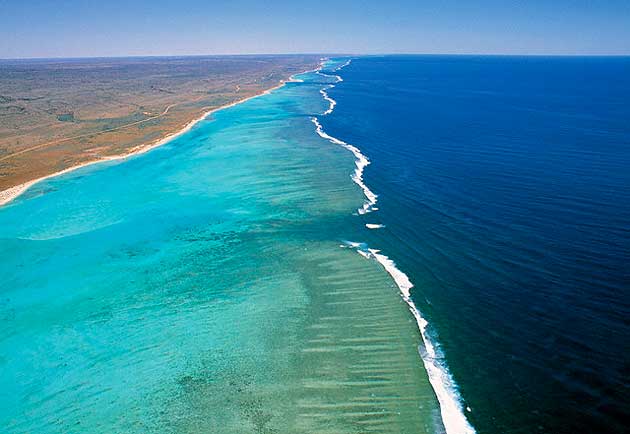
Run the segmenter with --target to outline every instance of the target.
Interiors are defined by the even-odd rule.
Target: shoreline
[[[151,143],[137,146],[122,154],[102,157],[98,159],[84,162],[53,173],[17,185],[4,190],[0,191],[0,207],[8,204],[24,193],[32,186],[42,181],[55,177],[60,176],[81,168],[109,161],[123,160],[130,157],[142,154],[161,146],[191,130],[195,125],[217,111],[232,107],[252,99],[258,97],[268,94],[282,87],[287,83],[296,81],[293,77],[297,75],[314,71],[315,70],[310,70],[294,74],[286,80],[281,80],[277,85],[245,98],[217,107],[211,109],[205,112],[200,116],[190,121],[181,129]]]

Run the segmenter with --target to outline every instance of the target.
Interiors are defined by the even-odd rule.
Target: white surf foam
[[[341,65],[334,69],[335,72],[351,64],[352,59],[348,59],[345,63]]]
[[[416,320],[424,346],[425,351],[420,353],[431,384],[436,394],[439,403],[442,420],[447,434],[476,434],[475,430],[465,417],[458,390],[442,358],[439,354],[427,331],[428,322],[422,315],[411,298],[410,291],[413,285],[407,275],[399,269],[393,261],[376,249],[367,248],[364,243],[346,242],[346,247],[353,248],[365,258],[377,260],[391,276],[400,290],[402,298],[408,305]]]
[[[321,72],[321,70],[319,70],[315,73],[323,77],[336,80],[335,84],[343,81],[342,77],[338,75],[333,75]]]
[[[411,298],[410,290],[413,286],[408,276],[397,267],[393,260],[383,254],[378,250],[368,248],[364,243],[350,242],[345,242],[345,246],[354,249],[365,258],[376,260],[390,274],[400,291],[402,297],[409,307],[416,320],[424,346],[424,351],[419,352],[439,403],[442,420],[447,434],[476,434],[475,430],[465,417],[464,411],[461,403],[462,399],[443,359],[439,354],[427,331],[428,324]],[[366,198],[363,207],[357,211],[360,215],[378,209],[375,205],[378,197],[363,182],[363,170],[370,163],[368,158],[357,148],[341,140],[327,134],[323,129],[318,119],[314,116],[311,121],[315,124],[318,135],[351,151],[355,157],[356,170],[352,177],[353,181],[361,187]],[[373,230],[384,226],[367,223],[366,227]],[[351,63],[349,60],[334,70],[335,72]],[[336,102],[324,114],[331,114]],[[326,100],[327,94],[324,90],[322,94]]]
[[[356,147],[329,135],[324,131],[322,126],[317,117],[312,117],[312,122],[315,124],[318,135],[334,144],[340,145],[352,152],[355,157],[355,162],[356,168],[354,173],[352,179],[362,190],[366,199],[362,207],[356,211],[360,214],[365,214],[376,209],[374,206],[377,201],[377,195],[368,188],[363,181],[363,172],[366,166],[370,164],[369,159]],[[337,102],[329,96],[326,90],[334,87],[334,84],[327,87],[320,90],[320,92],[326,101],[329,102],[329,107],[322,115],[328,115],[333,112]],[[317,73],[321,75],[330,77],[330,75],[322,73],[321,70],[326,63],[322,62]],[[350,59],[342,65],[334,69],[335,72],[350,64]],[[338,80],[337,82],[343,81],[340,76],[335,76]]]
[[[382,224],[374,224],[368,223],[364,225],[369,229],[378,229],[383,228],[386,226]]]
[[[355,171],[351,178],[362,190],[366,199],[362,207],[356,211],[360,214],[364,214],[373,211],[373,208],[377,201],[377,195],[370,190],[365,184],[363,180],[363,172],[366,166],[370,164],[369,159],[356,147],[329,135],[324,131],[317,117],[312,117],[311,120],[315,124],[317,134],[321,137],[331,142],[331,143],[339,145],[352,152],[355,157]]]
[[[352,178],[353,180],[362,190],[366,199],[362,207],[356,211],[360,214],[364,214],[376,210],[377,195],[368,188],[363,181],[363,172],[366,166],[370,164],[369,159],[356,147],[329,135],[324,131],[322,126],[317,117],[312,117],[311,120],[315,124],[317,134],[334,144],[340,145],[352,152],[355,157],[355,162],[356,168]],[[325,100],[329,102],[329,107],[322,115],[328,115],[333,112],[337,102],[329,96],[326,90],[334,87],[334,84],[320,90],[320,92]],[[325,66],[325,62],[322,62],[317,73],[324,76],[331,77],[330,75],[322,73],[321,69]],[[350,64],[350,59],[342,65],[334,69],[335,72]],[[337,75],[337,82],[343,81],[341,77]]]
[[[336,105],[336,101],[329,96],[325,89],[320,89],[320,93],[329,104],[329,108],[324,112],[323,111],[323,115],[327,115],[333,112],[334,108]],[[332,88],[333,86],[329,87]]]

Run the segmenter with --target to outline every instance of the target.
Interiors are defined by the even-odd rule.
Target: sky
[[[170,55],[292,53],[328,53],[379,54],[383,53],[506,54],[630,54],[630,0],[361,0],[269,0],[263,1],[241,0],[222,1],[210,0],[0,0],[0,58],[125,56],[136,55]]]

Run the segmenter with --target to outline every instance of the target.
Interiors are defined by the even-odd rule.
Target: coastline
[[[299,335],[303,340],[301,353],[313,355],[299,360],[296,372],[306,374],[310,386],[306,391],[308,396],[314,390],[321,390],[323,398],[322,403],[312,407],[311,417],[321,414],[321,405],[329,405],[328,390],[332,384],[347,384],[348,374],[357,375],[356,366],[353,362],[359,352],[372,361],[362,368],[359,375],[366,379],[362,384],[368,401],[363,401],[356,407],[345,407],[338,413],[363,420],[372,418],[372,412],[364,413],[365,405],[374,405],[390,417],[400,419],[403,425],[417,428],[433,426],[437,432],[474,434],[474,430],[469,430],[464,419],[462,424],[458,417],[462,412],[462,408],[453,403],[451,391],[448,387],[450,378],[442,369],[440,357],[436,357],[435,348],[432,341],[426,333],[426,322],[415,307],[410,296],[410,290],[413,285],[405,274],[397,268],[394,262],[374,248],[369,248],[367,243],[354,243],[342,241],[341,247],[350,247],[363,258],[358,259],[356,254],[340,253],[334,244],[328,242],[319,249],[304,246],[304,256],[286,269],[318,269],[323,271],[315,277],[309,277],[309,284],[305,289],[308,301],[316,299],[318,304],[313,305],[327,308],[308,308],[314,312],[318,312],[319,316],[310,318],[313,324],[325,326],[325,329],[314,327],[309,334]],[[297,172],[283,170],[283,166],[277,167],[277,152],[263,153],[270,168],[279,167],[277,171],[254,171],[251,178],[242,176],[219,163],[223,154],[221,148],[214,149],[214,155],[202,161],[188,158],[185,152],[196,152],[199,146],[193,141],[189,146],[182,146],[182,153],[169,151],[163,155],[159,153],[148,154],[143,157],[144,164],[138,168],[128,164],[116,164],[88,174],[96,177],[105,176],[104,183],[110,180],[118,188],[118,195],[126,195],[128,191],[124,181],[126,175],[146,180],[138,185],[155,183],[160,186],[158,177],[162,177],[161,164],[151,164],[163,160],[164,155],[173,156],[173,166],[182,165],[172,173],[182,173],[186,176],[181,179],[186,187],[191,184],[201,186],[213,180],[215,173],[219,182],[224,182],[222,176],[229,174],[231,182],[225,182],[234,194],[230,199],[236,199],[244,209],[251,209],[248,205],[251,199],[255,203],[258,196],[281,197],[283,202],[272,201],[268,202],[270,213],[264,208],[258,214],[268,216],[271,222],[277,216],[273,210],[281,204],[285,204],[287,209],[291,209],[306,198],[321,197],[327,199],[339,191],[338,199],[348,201],[343,208],[330,208],[337,210],[349,219],[359,216],[360,220],[365,221],[360,215],[376,210],[377,197],[363,181],[363,170],[370,162],[359,148],[327,134],[317,119],[333,112],[336,102],[332,97],[326,100],[329,105],[327,113],[313,116],[310,112],[304,113],[297,106],[293,107],[289,104],[288,110],[280,113],[292,113],[299,114],[298,122],[302,122],[302,117],[306,114],[314,125],[318,136],[336,146],[340,145],[352,154],[355,160],[355,169],[350,173],[345,152],[327,151],[328,146],[321,146],[317,137],[313,137],[312,130],[306,129],[303,136],[312,146],[299,147],[301,152],[294,155],[296,163],[306,156],[311,160],[314,151],[319,155],[331,158],[326,168],[331,176],[325,178],[329,180],[327,184],[317,185],[300,196],[295,196],[291,190],[278,192],[277,185],[295,185],[303,179]],[[248,120],[254,125],[263,125],[279,129],[271,130],[262,127],[259,135],[250,135],[247,120],[242,128],[236,128],[231,131],[231,136],[224,137],[227,144],[231,144],[241,157],[251,161],[251,148],[262,142],[261,149],[281,149],[287,150],[293,147],[292,140],[281,144],[281,148],[267,144],[266,137],[274,137],[268,133],[284,132],[286,127],[280,115],[277,123],[269,124],[271,117],[259,119],[255,116]],[[33,197],[3,210],[4,218],[10,230],[14,223],[21,220],[20,215],[28,215],[30,207],[37,205],[39,198]],[[145,152],[167,142],[171,138],[188,130],[211,112],[223,108],[219,107],[188,123],[185,127],[163,139],[154,141],[148,146],[140,146],[130,149],[128,155]],[[258,245],[257,240],[252,240],[252,249],[240,249],[230,252],[231,257],[242,259],[232,261],[234,273],[242,275],[242,267],[249,265],[247,261],[251,256],[248,252],[254,251]],[[84,240],[89,243],[95,240],[92,236],[116,239],[124,246],[128,244],[128,234],[123,227],[117,225],[113,231],[94,231],[93,235]],[[379,306],[374,302],[381,301],[377,330],[372,329],[373,316],[366,316],[363,296],[358,298],[354,295],[359,291],[364,297],[367,293],[366,288],[371,288],[373,295],[369,298],[371,307]],[[91,187],[89,182],[76,183],[79,188],[86,186],[85,194],[74,196],[84,204],[90,206],[98,195],[100,182],[94,183]],[[322,350],[331,355],[332,366],[346,366],[347,371],[341,370],[336,377],[325,369],[313,371],[311,367],[320,366]],[[278,233],[282,237],[277,239],[279,249],[288,248],[280,252],[282,260],[287,257],[286,253],[293,253],[296,247],[304,245],[297,239],[283,237],[283,231]],[[316,86],[290,86],[287,98],[299,97],[318,98]],[[360,187],[365,197],[363,205],[353,213],[354,217],[350,217],[349,210],[358,205],[355,188],[338,190],[339,183],[347,184],[348,174],[355,185]],[[170,209],[171,205],[169,198],[178,203],[182,198],[177,189],[164,191],[157,189],[165,194],[159,196],[166,199],[158,201],[161,209]],[[196,206],[194,197],[186,195],[185,200],[190,200],[185,208],[193,215],[206,215],[207,208],[202,200]],[[176,219],[165,219],[151,224],[156,226],[159,233],[169,233],[181,223]],[[391,364],[399,366],[399,370],[388,371],[388,378],[383,383],[373,384],[369,380],[384,369],[389,369]],[[407,342],[399,358],[392,359],[390,350],[401,344],[396,335],[404,335]],[[130,209],[129,206],[136,206],[144,210],[144,204],[141,197],[130,193],[128,203],[119,209]],[[270,104],[282,104],[284,92],[281,91],[264,101],[260,100],[262,108],[268,100]],[[312,81],[322,85],[315,75],[288,77],[287,81],[299,82],[303,76],[307,85]],[[274,265],[274,258],[259,259],[260,255],[255,255],[250,265],[258,267],[262,264]],[[181,258],[186,256],[186,249],[179,245],[173,251],[173,260],[179,262]],[[347,266],[334,266],[340,270],[333,280],[325,265],[332,263],[337,264],[347,264]],[[389,404],[383,403],[381,391],[389,396],[394,393],[401,398],[399,402],[393,401]],[[193,131],[214,130],[214,118],[200,125]],[[326,238],[336,242],[345,238],[334,227]],[[110,275],[111,270],[95,271],[106,282],[105,287],[109,286]],[[268,183],[264,189],[259,189],[262,179],[264,183],[271,173],[279,183]],[[283,80],[278,85],[243,100],[269,93],[287,83]],[[361,324],[361,332],[345,326],[348,318],[353,319],[353,324]],[[33,245],[25,246],[25,251],[32,249],[37,254],[44,247],[32,242]],[[23,272],[7,260],[4,265],[14,273],[19,274]],[[348,277],[356,274],[364,277],[360,279],[350,279],[357,287],[348,287]],[[294,288],[302,287],[291,283],[286,287],[290,289],[290,301],[296,294]],[[192,267],[186,270],[195,271],[197,265],[203,265],[205,269],[208,257],[204,256],[204,263],[200,264],[193,261]],[[298,383],[297,398],[304,396],[300,391],[304,391],[303,383],[301,379]],[[188,173],[196,168],[204,175],[188,177]],[[130,288],[136,288],[135,279],[125,276]],[[240,216],[236,215],[232,222],[238,227],[242,227]],[[73,216],[73,209],[68,209],[61,203],[62,212]],[[221,116],[217,121],[221,123],[225,120],[229,126],[233,117],[229,116],[225,119]],[[339,328],[331,326],[331,317],[339,319]],[[340,312],[334,305],[357,308]],[[277,274],[280,282],[287,282],[284,271]],[[76,246],[68,245],[70,250],[76,247],[80,253],[84,248],[79,242]],[[383,416],[379,413],[374,419],[375,423],[383,423]],[[341,402],[349,402],[345,395],[341,394],[336,397]],[[248,165],[237,165],[233,168],[246,169],[241,173],[247,173]],[[397,287],[399,291],[382,291],[384,287]],[[123,257],[118,265],[126,268],[127,259]],[[312,225],[319,231],[319,222],[313,218]],[[154,233],[146,233],[146,239],[156,239]],[[428,354],[418,351],[423,342]],[[54,236],[64,236],[53,226]],[[91,232],[84,226],[77,226],[80,231]],[[414,330],[414,321],[409,316],[408,307],[418,328]],[[23,261],[24,253],[20,250],[18,260]],[[326,63],[320,69],[325,72],[330,64]],[[75,268],[62,259],[60,264]],[[303,301],[302,292],[297,292],[298,299]],[[183,136],[180,140],[186,144],[188,136]],[[331,409],[325,411],[332,416],[336,413]],[[442,423],[438,421],[438,411],[442,417]],[[406,304],[399,304],[400,295]],[[354,395],[356,389],[352,388],[349,396]],[[258,221],[258,216],[252,216],[252,221]],[[363,318],[364,323],[359,323],[357,317]],[[326,97],[327,93],[319,91],[321,96]],[[271,273],[277,273],[277,268],[273,267]],[[64,285],[63,278],[59,278],[60,285]],[[408,326],[410,333],[402,333]],[[306,366],[305,372],[300,370],[300,366]],[[337,335],[328,335],[335,329]],[[109,198],[112,191],[104,192]],[[235,105],[243,101],[237,101],[228,105]],[[78,232],[70,230],[73,237]],[[226,252],[216,252],[224,257]],[[81,257],[81,255],[69,255],[68,257]],[[336,206],[337,201],[332,201],[332,207]],[[397,432],[394,424],[391,432]],[[285,328],[280,324],[281,334]],[[89,261],[98,264],[101,260]],[[301,219],[301,213],[294,218]],[[150,291],[153,285],[146,285]],[[276,308],[268,310],[273,314]],[[37,272],[36,264],[32,271]],[[297,374],[295,378],[305,377]],[[189,244],[192,248],[196,248],[194,244]],[[347,270],[356,270],[348,274]],[[269,300],[274,306],[275,300]],[[418,409],[417,403],[423,403]],[[258,106],[253,108],[258,113]],[[384,341],[389,344],[381,346]],[[226,380],[233,381],[231,376]],[[259,322],[258,317],[253,323]],[[337,161],[344,164],[334,164]],[[248,284],[248,278],[243,281]],[[278,296],[284,295],[281,291]],[[424,373],[422,366],[424,360]],[[232,206],[228,201],[227,206]],[[289,218],[295,217],[288,214]],[[75,168],[69,168],[66,172]],[[190,243],[195,241],[191,238]]]
[[[78,164],[56,172],[17,185],[4,190],[0,191],[0,207],[6,205],[24,193],[32,186],[42,181],[55,177],[63,175],[78,169],[92,165],[109,161],[123,160],[130,157],[142,154],[163,145],[187,132],[198,123],[213,113],[240,104],[257,97],[268,94],[282,87],[287,83],[296,81],[292,78],[296,75],[312,71],[308,70],[291,76],[286,80],[281,80],[277,85],[251,96],[217,107],[210,109],[197,118],[190,121],[181,129],[153,142],[143,145],[137,146],[122,154],[108,156]]]
[[[438,423],[437,404],[417,354],[419,335],[389,276],[376,264],[338,246],[361,203],[359,192],[349,178],[354,171],[351,154],[322,140],[315,132],[309,116],[326,108],[317,92],[322,79],[314,73],[294,76],[304,84],[292,83],[250,103],[214,114],[163,148],[123,162],[114,162],[41,184],[0,212],[6,254],[0,270],[15,290],[5,308],[18,310],[18,321],[10,321],[6,340],[19,336],[5,362],[8,370],[26,378],[27,387],[9,380],[0,419],[16,431],[46,429],[57,414],[67,414],[60,427],[82,426],[86,431],[123,431],[132,424],[157,431],[195,429],[210,432],[219,428],[261,427],[266,431],[346,432],[362,425],[386,434],[413,432],[429,434]],[[59,344],[51,352],[24,363],[24,356],[54,338]],[[82,351],[84,333],[99,346]],[[54,269],[41,292],[41,272]],[[53,397],[46,404],[27,398],[34,395]],[[41,190],[64,183],[53,195]],[[344,225],[326,224],[331,215]],[[108,382],[112,371],[123,381]],[[202,108],[188,119],[196,118],[209,108]],[[124,419],[114,416],[134,408]],[[50,256],[50,248],[64,253]],[[320,234],[315,238],[302,236],[306,233]],[[36,319],[45,315],[45,327]],[[227,332],[223,324],[236,324]],[[85,403],[77,411],[77,399]],[[150,333],[161,328],[169,333]]]

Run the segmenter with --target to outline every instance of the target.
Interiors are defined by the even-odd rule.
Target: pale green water
[[[418,355],[419,335],[417,326],[389,275],[376,263],[340,246],[343,240],[360,240],[364,229],[353,214],[363,201],[361,190],[348,178],[354,169],[353,154],[316,136],[310,116],[328,108],[319,93],[321,77],[308,73],[305,83],[292,83],[275,92],[218,113],[178,139],[147,154],[123,162],[88,168],[39,184],[0,213],[0,429],[4,432],[99,432],[310,433],[418,433],[442,431],[438,406]]]

